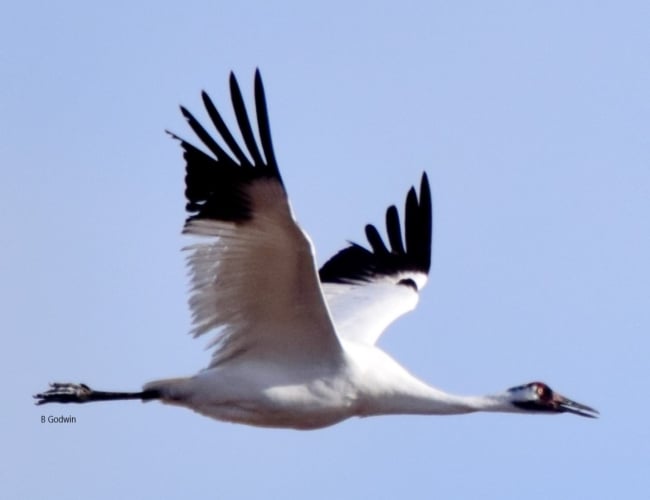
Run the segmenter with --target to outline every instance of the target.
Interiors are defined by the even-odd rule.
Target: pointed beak
[[[573,401],[559,394],[555,393],[552,400],[553,405],[558,412],[569,412],[583,417],[594,418],[598,418],[599,412],[593,408]]]

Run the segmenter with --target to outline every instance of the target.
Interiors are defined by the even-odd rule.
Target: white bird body
[[[242,363],[230,368],[215,368],[207,370],[191,378],[173,382],[152,383],[151,387],[161,390],[162,394],[171,394],[163,401],[188,407],[204,415],[221,420],[260,426],[305,429],[313,429],[332,425],[352,416],[357,403],[356,392],[338,371],[325,367],[293,366],[285,373],[273,373],[269,371],[270,365],[262,363]]]
[[[145,385],[143,391],[131,393],[94,391],[84,384],[53,384],[49,391],[36,395],[39,404],[126,399],[158,400],[164,403],[183,406],[215,419],[259,426],[315,429],[331,425],[351,417],[393,414],[459,414],[477,411],[523,412],[569,412],[592,417],[598,412],[552,392],[546,385],[536,382],[493,395],[472,397],[447,394],[419,380],[375,344],[380,336],[393,321],[415,308],[430,267],[432,227],[431,196],[427,176],[423,174],[418,193],[413,187],[406,197],[403,232],[398,208],[390,206],[385,215],[388,246],[374,225],[365,226],[370,250],[355,244],[342,249],[318,271],[311,242],[295,220],[273,151],[263,88],[258,71],[254,82],[260,152],[236,79],[230,81],[233,106],[246,151],[240,147],[206,93],[202,95],[207,111],[229,154],[186,109],[180,108],[192,129],[210,151],[210,155],[177,136],[185,153],[187,210],[192,214],[186,221],[183,232],[197,240],[187,247],[191,282],[190,307],[192,311],[194,337],[214,332],[212,362],[193,377],[158,380]]]
[[[276,361],[252,360],[227,362],[222,366],[207,369],[192,377],[151,382],[143,389],[161,391],[163,402],[187,407],[212,418],[260,426],[312,429],[329,426],[351,417],[401,413],[424,414],[464,413],[474,411],[472,407],[426,384],[412,375],[381,349],[357,343],[343,341],[343,354],[337,362],[315,364],[283,363],[280,370]]]

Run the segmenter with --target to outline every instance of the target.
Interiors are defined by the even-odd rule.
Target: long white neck
[[[381,358],[381,362],[376,364],[370,369],[365,371],[360,389],[363,395],[363,402],[360,410],[362,415],[401,414],[462,414],[480,411],[493,412],[518,412],[517,408],[510,403],[507,393],[502,393],[480,396],[464,396],[450,394],[428,385],[412,375],[396,362],[384,354]]]
[[[517,408],[510,404],[504,394],[498,394],[479,396],[467,396],[455,395],[444,392],[418,381],[418,384],[411,384],[407,387],[396,388],[378,393],[376,397],[370,399],[363,414],[370,415],[393,414],[437,414],[441,415],[452,414],[462,414],[480,411],[491,412],[517,412]]]

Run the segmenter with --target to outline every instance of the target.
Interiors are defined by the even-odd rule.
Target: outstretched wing
[[[409,190],[406,200],[404,220],[405,228],[403,239],[398,209],[394,206],[389,207],[386,213],[386,227],[390,248],[387,247],[375,226],[367,224],[365,231],[371,250],[356,244],[352,244],[339,252],[323,265],[319,272],[321,283],[338,335],[345,338],[373,345],[385,329],[400,316],[416,307],[419,293],[426,283],[431,260],[432,220],[431,194],[426,173],[422,177],[419,198],[414,187]]]
[[[255,103],[261,152],[252,129],[241,93],[234,75],[229,76],[233,109],[246,150],[240,147],[207,94],[202,93],[203,103],[223,145],[219,144],[186,108],[181,107],[182,113],[209,153],[172,134],[181,144],[186,162],[186,209],[190,214],[184,226],[184,234],[202,237],[196,243],[187,247],[192,289],[189,301],[193,317],[193,335],[199,336],[217,328],[216,335],[211,345],[215,346],[211,367],[238,357],[275,362],[310,363],[336,361],[341,351],[320,287],[311,243],[294,219],[273,151],[262,81],[258,70],[255,76]]]

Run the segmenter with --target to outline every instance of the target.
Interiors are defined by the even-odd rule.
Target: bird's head
[[[529,412],[561,413],[568,412],[585,417],[594,418],[598,418],[599,412],[591,407],[573,401],[555,392],[548,386],[541,382],[532,382],[527,384],[511,388],[507,391],[510,401],[517,409]]]

